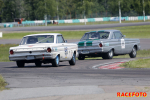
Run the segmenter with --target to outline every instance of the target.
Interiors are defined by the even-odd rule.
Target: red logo
[[[35,45],[29,45],[31,46],[27,46],[29,47],[33,47]]]
[[[125,92],[119,93],[121,92],[117,92],[117,97],[147,97],[147,93],[145,92]]]

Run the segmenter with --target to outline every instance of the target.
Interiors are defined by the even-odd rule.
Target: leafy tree
[[[45,15],[50,15],[51,17],[55,16],[57,7],[56,5],[56,1],[54,0],[44,0],[44,3],[43,0],[39,0],[39,2],[37,4],[37,11],[36,9],[35,14],[38,18],[39,19],[43,19],[44,15],[47,14]]]
[[[94,5],[93,1],[95,0],[77,0],[75,1],[77,9],[80,13],[85,13],[83,14],[88,15],[92,13],[92,10],[91,10]]]
[[[14,20],[14,18],[20,18],[21,16],[21,9],[19,9],[23,6],[21,4],[22,0],[10,0],[12,1],[8,0],[3,0],[3,5],[4,3],[2,10],[2,21],[7,22],[13,22]]]
[[[144,8],[146,15],[150,15],[150,0],[143,0],[145,1],[144,4]]]
[[[25,6],[24,4],[25,9],[26,19],[30,20],[34,20],[38,18],[37,17],[35,13],[37,8],[38,8],[38,5],[37,5],[40,0],[24,0]]]
[[[13,2],[15,1],[5,0],[3,0],[4,5],[3,8],[2,14],[2,18],[4,22],[12,22],[16,13],[14,10]]]
[[[3,5],[3,1],[1,0],[0,1],[0,12],[1,10]]]
[[[66,15],[66,0],[57,0],[56,2],[56,6],[58,6],[58,12],[57,10],[56,15],[59,15],[60,18],[63,18],[64,15]]]
[[[132,0],[133,7],[134,9],[138,14],[139,15],[143,15],[143,0]]]
[[[2,13],[1,15],[2,11],[3,10],[1,10],[3,6],[3,2],[4,1],[0,0],[0,23],[2,20],[1,16],[2,18]]]
[[[112,1],[108,1],[109,8],[108,6],[109,12],[111,12],[111,16],[119,16],[119,8],[118,3],[119,5],[119,0],[110,0]],[[122,5],[121,4],[121,6],[122,6]]]
[[[143,8],[144,8],[146,15],[150,15],[150,0],[6,0],[0,0],[0,23],[1,21],[6,22],[11,22],[15,19],[13,18],[24,18],[27,20],[43,20],[45,15],[50,16],[51,19],[55,18],[58,16],[62,19],[68,19],[77,18],[77,15],[83,15],[79,18],[83,18],[84,13],[87,17],[96,17],[97,16],[97,13],[99,13],[101,17],[115,16],[119,16],[119,7],[118,5],[119,1],[120,1],[120,5],[122,14],[122,16],[128,16],[133,15],[131,16],[143,15]],[[96,14],[96,15],[93,16],[93,14]],[[144,1],[144,5],[143,2],[143,1]],[[57,8],[58,6],[58,10]]]
[[[122,0],[121,3],[121,8],[122,16],[129,16],[129,14],[132,13],[130,12],[134,10],[131,8],[132,2],[131,1],[133,0]]]
[[[67,15],[69,12],[70,16],[70,19],[73,17],[71,16],[75,9],[76,8],[74,2],[73,4],[73,0],[66,0],[66,9]]]

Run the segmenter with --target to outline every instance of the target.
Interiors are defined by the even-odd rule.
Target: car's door
[[[124,48],[122,48],[122,53],[125,54],[129,53],[132,49],[132,41],[130,39],[126,39],[123,35],[122,40],[124,43],[121,44],[124,45]],[[121,34],[122,34],[122,33],[121,32]]]
[[[115,43],[115,48],[114,46],[115,50],[115,54],[122,54],[123,53],[122,50],[125,49],[125,40],[121,38],[123,37],[120,31],[116,31],[114,32],[113,32]]]
[[[66,44],[62,35],[57,35],[57,40],[58,48],[60,48],[60,52],[59,50],[60,54],[60,60],[66,60],[70,59],[69,56],[70,58],[69,53],[69,48],[67,44]]]

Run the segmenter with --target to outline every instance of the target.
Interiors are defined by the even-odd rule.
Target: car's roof
[[[24,36],[24,37],[28,36],[32,36],[43,35],[63,35],[59,33],[41,33],[39,34],[32,34]]]
[[[96,32],[111,32],[118,31],[120,30],[115,30],[109,29],[111,30],[100,30],[87,32],[87,33]]]

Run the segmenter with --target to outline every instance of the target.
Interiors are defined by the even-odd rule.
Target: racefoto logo
[[[117,92],[117,97],[147,97],[147,93],[145,92]]]

